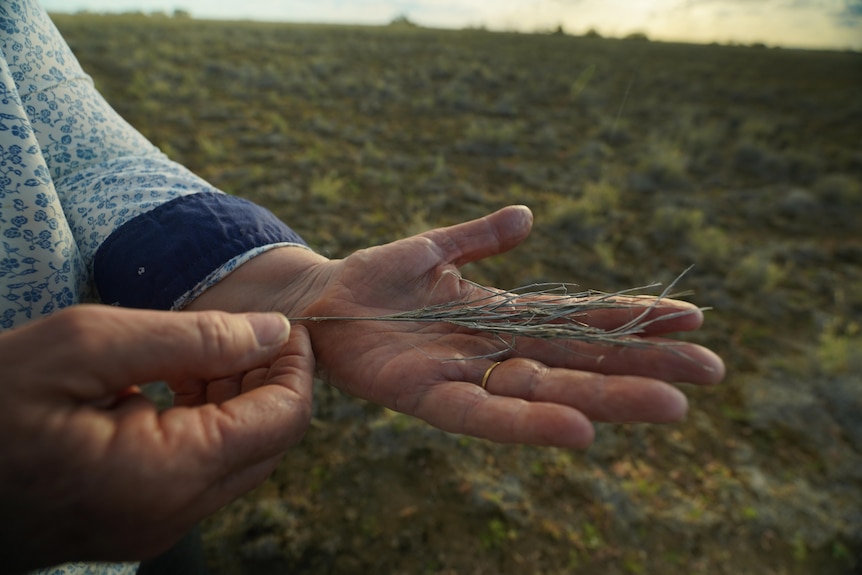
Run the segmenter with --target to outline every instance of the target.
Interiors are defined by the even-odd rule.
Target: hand
[[[318,367],[331,383],[356,396],[420,418],[444,430],[498,441],[583,448],[591,443],[594,432],[590,421],[667,423],[684,418],[687,408],[686,397],[666,381],[713,384],[723,379],[724,365],[714,353],[694,344],[680,344],[674,353],[659,349],[609,347],[518,338],[513,349],[494,336],[441,323],[403,323],[372,321],[308,321]],[[533,218],[526,207],[508,207],[487,217],[356,252],[345,259],[329,261],[306,250],[291,248],[266,253],[235,272],[236,276],[200,299],[199,306],[238,305],[243,293],[253,293],[255,301],[266,301],[269,308],[282,310],[291,317],[371,317],[406,311],[437,303],[471,298],[472,286],[457,279],[458,266],[508,251],[529,234]],[[665,333],[698,329],[704,316],[690,304],[665,299],[649,316],[671,315],[687,309],[692,313],[651,324],[643,335],[653,341]],[[579,319],[607,329],[631,320],[632,310],[604,310]],[[486,390],[479,386],[489,366],[502,360],[488,378]],[[653,300],[641,300],[647,307]]]
[[[319,367],[333,384],[352,394],[416,416],[444,430],[487,438],[496,441],[585,448],[594,438],[590,420],[618,422],[668,422],[683,418],[688,404],[683,394],[663,381],[717,382],[723,375],[723,363],[708,350],[691,344],[675,350],[684,352],[688,358],[664,350],[594,346],[519,338],[512,350],[496,336],[439,323],[403,323],[368,321],[309,322]],[[511,249],[527,236],[533,220],[528,209],[512,207],[483,218],[355,253],[342,261],[335,262],[324,289],[302,314],[310,316],[379,316],[449,301],[469,300],[486,295],[467,283],[458,280],[457,267]],[[692,314],[651,324],[649,335],[699,328],[703,318],[698,310]],[[585,323],[606,327],[621,325],[632,318],[632,310],[607,310],[590,314]],[[681,302],[666,302],[651,315],[669,314],[694,307]],[[486,370],[496,361],[503,361],[489,375],[486,390],[479,387]]]
[[[193,314],[128,310],[99,306],[78,306],[0,336],[0,434],[4,439],[0,449],[0,537],[4,542],[4,569],[19,570],[71,560],[132,560],[154,555],[170,546],[198,521],[264,480],[274,468],[284,451],[300,440],[310,420],[313,363],[307,331],[299,325],[291,328],[280,314],[233,315],[219,312]],[[177,391],[180,405],[160,412],[131,386],[164,379]]]

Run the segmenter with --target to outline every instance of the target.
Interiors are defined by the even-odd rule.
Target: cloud
[[[843,7],[836,16],[837,23],[841,26],[846,27],[862,27],[862,0],[845,0]]]
[[[45,8],[63,11],[82,9],[101,11],[188,9],[194,16],[204,17],[373,24],[384,24],[401,14],[421,25],[457,28],[480,25],[490,28],[526,31],[549,30],[561,25],[570,33],[583,33],[592,28],[607,36],[624,36],[633,32],[642,32],[655,39],[703,42],[762,42],[774,45],[809,47],[862,48],[862,0],[493,0],[289,0],[118,0],[41,0]]]

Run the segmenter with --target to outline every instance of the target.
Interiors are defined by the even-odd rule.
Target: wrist
[[[332,263],[329,259],[303,247],[290,246],[269,250],[240,266],[216,285],[209,288],[184,309],[191,311],[215,309],[233,312],[278,311],[290,317],[302,316],[303,312],[316,298],[331,273]]]

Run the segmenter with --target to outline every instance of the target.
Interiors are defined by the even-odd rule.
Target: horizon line
[[[459,27],[437,26],[426,25],[412,21],[408,16],[400,15],[385,23],[326,21],[303,21],[277,18],[265,19],[253,17],[237,17],[199,16],[187,10],[175,9],[173,13],[163,10],[126,10],[118,11],[81,9],[70,11],[62,10],[48,10],[49,14],[58,14],[72,17],[89,15],[110,17],[117,16],[139,16],[151,18],[221,22],[238,22],[264,24],[283,24],[301,26],[320,26],[349,27],[421,29],[458,32],[459,31],[471,31],[493,33],[549,36],[556,35],[574,38],[589,38],[626,41],[638,41],[659,43],[779,50],[854,53],[862,53],[862,47],[812,46],[781,44],[774,44],[763,41],[718,40],[704,41],[650,36],[648,32],[641,30],[633,30],[621,36],[602,33],[598,28],[594,26],[581,33],[567,31],[562,25],[545,29],[523,30],[508,28],[489,27],[483,24],[472,24]]]

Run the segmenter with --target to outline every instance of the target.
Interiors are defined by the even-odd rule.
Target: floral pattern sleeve
[[[266,250],[285,245],[305,246],[301,238],[267,211],[247,201],[223,193],[168,158],[126,122],[100,96],[45,12],[32,0],[0,2],[0,263],[0,328],[6,329],[80,301],[98,301],[132,307],[179,309],[242,263]]]

